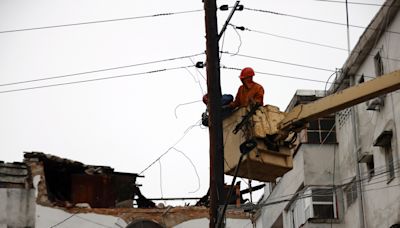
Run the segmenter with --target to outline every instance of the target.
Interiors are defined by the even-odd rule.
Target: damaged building
[[[140,190],[140,186],[136,184],[136,179],[144,177],[134,173],[116,172],[113,168],[106,166],[95,166],[39,152],[24,153],[24,163],[0,163],[0,228],[13,227],[125,227],[133,228],[138,227],[201,227],[208,226],[209,210],[207,206],[207,195],[200,200],[196,206],[170,207],[156,208],[156,203],[144,196]],[[246,213],[241,210],[230,210],[227,214],[227,224],[231,227],[243,227],[251,225],[250,214]],[[234,197],[232,202],[239,205],[245,201],[240,197]]]

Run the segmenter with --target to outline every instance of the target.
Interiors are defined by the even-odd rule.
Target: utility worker
[[[239,77],[242,82],[243,85],[240,86],[238,90],[235,98],[234,101],[229,104],[230,108],[234,109],[238,107],[248,107],[246,106],[257,104],[262,106],[263,104],[264,89],[261,85],[253,81],[253,77],[255,74],[253,69],[249,67],[243,68]]]

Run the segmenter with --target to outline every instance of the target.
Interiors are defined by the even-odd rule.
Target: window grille
[[[341,111],[337,113],[337,116],[339,125],[339,129],[345,124],[351,114],[351,109],[349,108],[346,109]]]

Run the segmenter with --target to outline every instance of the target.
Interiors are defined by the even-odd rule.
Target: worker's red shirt
[[[243,85],[240,86],[236,95],[235,99],[230,105],[230,107],[234,108],[239,107],[247,107],[249,104],[256,103],[260,105],[263,105],[263,101],[264,91],[263,87],[259,84],[255,82],[251,81],[247,86]]]

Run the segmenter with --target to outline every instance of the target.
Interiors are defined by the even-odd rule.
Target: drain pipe
[[[361,174],[360,169],[360,165],[358,155],[360,148],[360,142],[361,140],[359,136],[360,134],[359,123],[358,112],[356,106],[352,106],[351,109],[351,120],[353,128],[352,134],[353,132],[354,145],[354,149],[353,153],[355,158],[356,164],[356,173],[357,193],[359,197],[360,197],[358,203],[359,201],[359,210],[360,224],[360,228],[365,228],[364,204],[364,199],[362,191]],[[350,86],[354,86],[355,84],[355,76],[352,76],[350,82]]]

